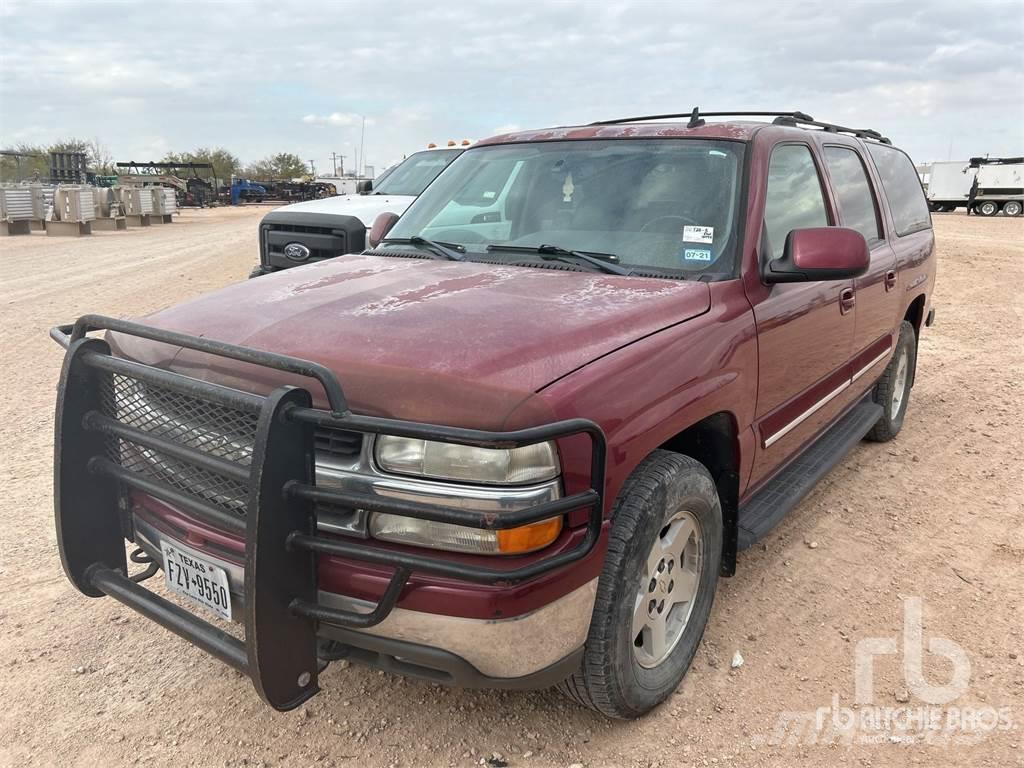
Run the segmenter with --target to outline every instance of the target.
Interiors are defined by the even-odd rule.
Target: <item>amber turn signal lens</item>
[[[528,525],[514,528],[497,531],[498,551],[502,554],[518,554],[530,552],[551,544],[558,536],[562,528],[562,517],[557,517]]]

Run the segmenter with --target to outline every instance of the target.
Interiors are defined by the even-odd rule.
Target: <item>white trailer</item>
[[[1024,208],[1024,157],[1013,158],[972,158],[969,165],[976,170],[975,185],[968,200],[973,200],[973,212],[983,216],[994,216],[1000,211],[1009,216],[1020,216]]]
[[[931,163],[927,176],[927,198],[932,212],[954,211],[957,207],[966,206],[978,168],[972,168],[968,161],[951,161]]]
[[[969,213],[992,217],[1001,211],[1010,216],[1019,216],[1024,208],[1024,158],[973,158],[967,161],[937,162],[919,170],[930,209],[934,212],[949,212],[961,207],[967,208]]]

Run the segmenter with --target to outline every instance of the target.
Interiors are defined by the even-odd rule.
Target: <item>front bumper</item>
[[[394,607],[385,619],[372,627],[354,630],[328,624],[318,626],[318,637],[348,646],[344,656],[361,663],[443,683],[471,687],[538,687],[549,679],[554,670],[560,670],[585,643],[596,596],[597,579],[593,579],[572,592],[532,612],[504,619],[473,619]],[[133,517],[134,542],[162,569],[161,540],[178,541],[140,516]],[[244,621],[244,565],[203,552],[204,558],[226,571],[233,596],[233,620]],[[369,615],[374,609],[375,603],[320,589],[317,599],[320,604],[343,611]]]
[[[279,710],[295,708],[318,691],[317,637],[338,629],[370,629],[392,618],[395,632],[422,639],[450,631],[444,627],[410,628],[409,618],[392,612],[413,571],[483,585],[514,585],[569,567],[592,552],[602,532],[605,443],[600,427],[584,419],[574,419],[511,432],[489,432],[352,414],[334,373],[315,363],[99,316],[87,316],[50,334],[67,348],[58,395],[55,448],[55,507],[58,544],[65,573],[80,591],[91,597],[112,596],[248,675],[264,700]],[[580,435],[590,438],[590,488],[522,509],[485,512],[369,495],[358,491],[318,486],[314,478],[314,427],[453,442],[484,447],[515,447]],[[129,490],[166,502],[205,524],[244,539],[244,640],[239,640],[128,578],[124,544]],[[395,514],[497,531],[586,510],[586,527],[575,545],[521,565],[497,560],[492,567],[440,556],[381,548],[318,531],[315,508],[319,504]],[[92,330],[113,331],[317,380],[326,394],[330,410],[314,409],[309,391],[284,386],[263,397],[111,356],[108,343],[85,335]],[[386,589],[376,605],[362,606],[322,598],[317,589],[317,558],[327,555],[394,569]],[[182,429],[180,421],[155,419],[139,402],[162,397],[166,412],[204,414],[223,431]],[[498,656],[476,658],[483,676],[495,671],[510,679],[530,665],[505,668]],[[455,650],[439,649],[461,659],[470,644],[447,641]],[[509,643],[495,626],[492,642]],[[416,640],[392,638],[389,642],[417,645]],[[565,636],[580,639],[579,627]],[[508,643],[508,662],[517,649]]]

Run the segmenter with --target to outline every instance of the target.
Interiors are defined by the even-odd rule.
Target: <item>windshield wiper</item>
[[[463,261],[465,258],[460,251],[465,251],[465,247],[458,244],[438,242],[419,236],[413,236],[408,238],[387,238],[381,241],[382,244],[388,244],[392,243],[403,244],[410,244],[416,246],[421,246],[446,259],[456,261]]]
[[[584,262],[605,273],[627,276],[632,275],[633,271],[612,262],[619,258],[614,254],[606,254],[594,255],[553,245],[543,244],[536,246],[520,246],[497,244],[489,244],[485,250],[490,251],[502,251],[536,253],[543,259],[563,261],[567,263],[577,263],[573,260]]]

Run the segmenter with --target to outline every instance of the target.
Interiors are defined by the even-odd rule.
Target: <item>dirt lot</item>
[[[893,444],[860,446],[765,542],[740,558],[738,577],[721,582],[704,648],[675,697],[639,723],[610,723],[547,692],[531,694],[449,690],[336,664],[323,675],[323,693],[300,711],[277,715],[261,705],[246,679],[110,600],[89,601],[72,589],[61,572],[52,528],[51,475],[52,409],[61,353],[45,336],[48,327],[88,311],[134,316],[244,278],[255,259],[255,226],[265,208],[187,212],[171,227],[102,234],[79,240],[33,236],[0,240],[0,341],[4,394],[0,401],[0,702],[0,765],[470,766],[498,754],[511,766],[623,766],[1024,765],[1024,463],[1024,314],[1024,220],[936,215],[940,257],[936,325],[923,336],[917,382],[904,431]],[[824,713],[825,722],[882,707],[922,707],[922,687],[905,676],[900,654],[875,656],[872,703],[854,707],[855,646],[864,639],[889,638],[902,647],[905,597],[923,601],[924,642],[944,638],[962,648],[970,662],[969,686],[939,714],[985,727],[1001,709],[1005,730],[953,729],[930,744],[900,739],[890,731],[862,728],[850,736],[794,726],[787,713]],[[947,659],[924,653],[924,675],[932,686],[946,685],[954,674],[946,642]],[[745,662],[734,670],[729,662],[738,650]]]

